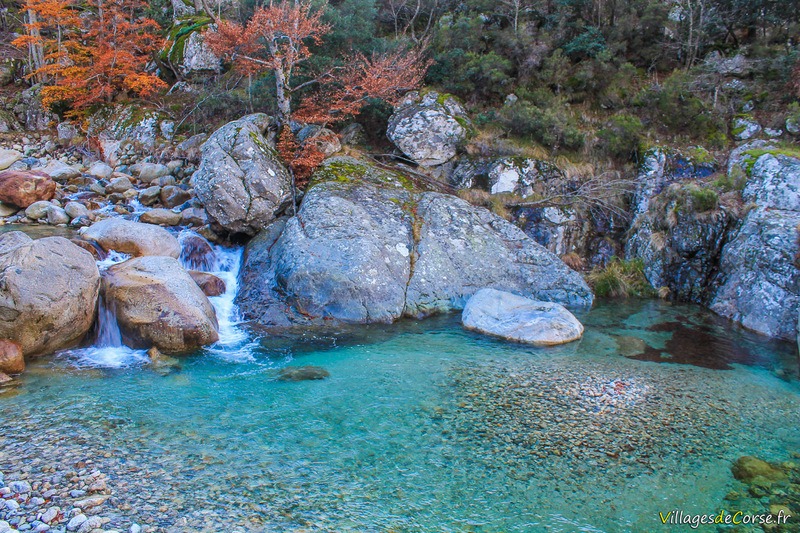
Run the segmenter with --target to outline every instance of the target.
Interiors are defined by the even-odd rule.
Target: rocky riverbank
[[[800,160],[770,141],[756,140],[735,150],[724,167],[699,147],[689,155],[658,148],[648,152],[631,197],[623,188],[615,197],[616,207],[602,215],[592,203],[531,207],[528,198],[582,196],[585,176],[571,176],[550,162],[532,159],[472,157],[462,151],[472,127],[462,106],[448,94],[410,93],[391,118],[388,136],[416,167],[383,165],[371,159],[335,155],[342,147],[338,140],[324,148],[328,157],[312,176],[295,214],[290,175],[275,151],[276,122],[265,114],[247,115],[212,132],[173,142],[169,127],[154,116],[137,117],[125,105],[91,118],[89,135],[97,135],[98,152],[86,152],[76,129],[60,124],[57,138],[43,134],[0,149],[0,224],[37,225],[82,229],[70,242],[56,238],[27,242],[19,236],[2,238],[5,267],[25,268],[29,249],[71,258],[71,276],[84,261],[85,277],[67,284],[58,268],[34,269],[55,282],[44,297],[70,309],[84,309],[82,317],[60,310],[66,330],[60,333],[56,322],[42,347],[9,330],[2,333],[28,357],[75,345],[87,336],[95,317],[92,310],[101,292],[117,310],[124,342],[138,348],[154,347],[166,353],[185,353],[218,340],[218,324],[206,297],[220,290],[221,282],[178,264],[186,251],[173,234],[191,227],[200,243],[248,240],[236,301],[244,316],[262,331],[391,321],[462,309],[474,292],[487,287],[578,309],[592,306],[593,292],[574,268],[604,265],[615,252],[642,262],[645,278],[666,297],[697,302],[760,333],[783,339],[796,339],[800,300],[798,250]],[[518,204],[503,217],[448,193],[453,187]],[[8,323],[21,332],[27,323],[43,323],[35,305],[23,312],[24,299],[9,296]],[[130,260],[101,272],[88,264],[88,255],[102,261],[111,252]],[[298,126],[298,138],[317,143],[313,128]],[[31,292],[11,276],[7,294]],[[67,293],[66,286],[82,287],[83,302]],[[631,224],[626,227],[622,209],[627,209]]]

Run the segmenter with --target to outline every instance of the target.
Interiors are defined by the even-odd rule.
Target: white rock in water
[[[82,525],[86,522],[88,518],[83,514],[77,514],[68,522],[67,527],[67,531],[76,531]]]
[[[537,301],[494,289],[481,289],[468,301],[462,314],[462,322],[465,328],[501,337],[510,340],[542,346],[550,346],[570,342],[581,338],[584,329],[581,323],[564,307],[555,303]]]

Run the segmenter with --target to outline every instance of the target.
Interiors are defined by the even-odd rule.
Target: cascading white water
[[[223,359],[234,361],[246,361],[253,360],[253,353],[259,345],[257,341],[253,340],[245,329],[241,327],[241,319],[238,308],[235,304],[235,298],[238,292],[238,276],[242,259],[243,247],[227,248],[216,246],[214,250],[216,258],[211,267],[211,273],[224,281],[226,286],[225,292],[219,296],[209,298],[216,312],[219,328],[219,341],[206,350],[212,354]]]
[[[97,317],[95,326],[96,338],[92,346],[64,351],[59,355],[69,358],[76,366],[89,367],[119,368],[137,364],[147,361],[146,350],[135,350],[124,345],[122,341],[122,337],[113,306],[108,305],[102,294],[98,302]],[[105,259],[96,262],[101,273],[113,265],[127,260],[130,256],[111,251]]]
[[[250,361],[254,359],[253,354],[259,345],[241,326],[241,320],[235,300],[238,289],[238,277],[243,251],[243,247],[225,247],[212,245],[194,231],[184,230],[177,236],[183,248],[180,260],[185,269],[200,270],[213,274],[225,282],[226,290],[220,296],[208,298],[215,310],[219,327],[219,341],[205,350],[208,354],[230,361]],[[95,343],[89,347],[64,351],[60,354],[78,366],[91,367],[119,368],[144,363],[149,360],[145,350],[135,350],[124,345],[114,309],[101,296],[98,306]],[[113,265],[129,259],[128,255],[111,252],[106,259],[96,262],[101,273]]]

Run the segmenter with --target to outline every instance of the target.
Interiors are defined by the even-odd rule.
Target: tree
[[[28,0],[28,13],[27,34],[15,40],[15,45],[28,48],[33,58],[32,79],[46,83],[42,93],[43,104],[49,106],[58,102],[70,103],[73,113],[78,113],[95,104],[109,102],[119,93],[130,93],[140,96],[149,96],[167,85],[155,75],[144,71],[153,54],[162,47],[162,39],[158,37],[159,27],[154,20],[138,16],[147,7],[142,0],[97,0],[81,14],[73,0]]]
[[[24,25],[26,33],[15,39],[12,44],[28,51],[28,67],[31,79],[36,82],[47,82],[57,75],[59,69],[69,64],[69,55],[80,47],[79,34],[81,19],[73,0],[27,0],[25,7],[26,21]]]
[[[257,8],[251,19],[244,27],[237,23],[223,20],[219,21],[215,30],[206,33],[206,42],[212,51],[219,56],[232,61],[239,70],[251,74],[269,71],[274,73],[279,122],[285,125],[291,114],[291,95],[309,83],[293,86],[295,70],[310,57],[309,42],[321,44],[321,37],[330,30],[330,26],[321,22],[322,11],[311,12],[311,5],[284,3]]]
[[[234,67],[247,74],[271,73],[274,77],[278,119],[281,129],[278,146],[279,152],[296,178],[306,178],[322,159],[311,143],[301,146],[296,142],[290,128],[286,127],[292,119],[308,123],[324,125],[340,121],[355,115],[372,99],[380,99],[394,105],[403,93],[420,85],[430,64],[422,58],[421,50],[402,51],[386,54],[375,54],[369,57],[357,52],[348,57],[340,58],[333,67],[316,74],[304,68],[301,76],[297,73],[311,58],[310,44],[320,45],[331,27],[322,21],[323,11],[312,11],[310,4],[284,2],[257,9],[245,26],[229,21],[218,21],[216,28],[206,33],[206,41],[214,53],[232,62]],[[303,101],[296,112],[293,108],[293,96],[303,89],[309,91],[316,87]]]

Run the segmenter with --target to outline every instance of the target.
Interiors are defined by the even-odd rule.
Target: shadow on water
[[[796,378],[800,372],[797,349],[794,343],[774,339],[751,332],[732,322],[698,306],[653,301],[625,302],[602,301],[588,317],[587,326],[591,327],[595,312],[603,316],[612,308],[615,315],[628,314],[628,320],[623,321],[624,325],[610,328],[609,334],[615,339],[619,354],[632,359],[654,362],[686,364],[710,369],[729,370],[734,365],[744,365],[765,368],[787,378]]]

